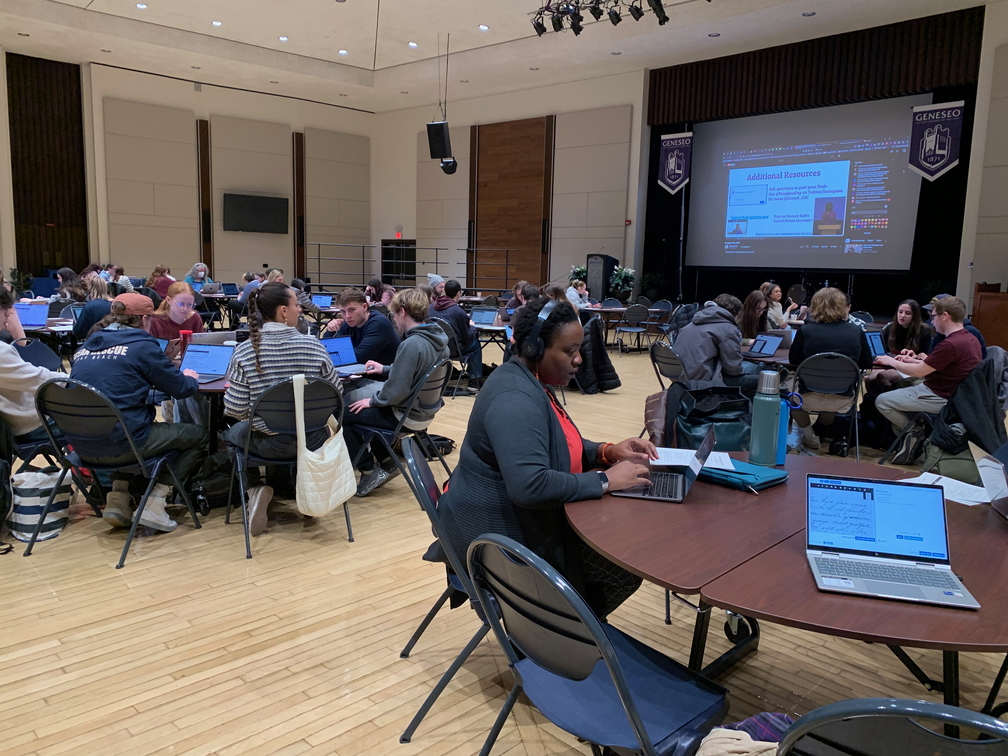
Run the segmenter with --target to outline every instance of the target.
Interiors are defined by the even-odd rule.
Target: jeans
[[[188,486],[188,480],[199,466],[207,452],[209,437],[208,431],[200,426],[187,423],[172,423],[154,422],[150,427],[148,437],[139,450],[145,461],[172,451],[180,452],[172,466],[183,486]],[[135,457],[130,453],[111,457],[89,455],[77,445],[76,450],[85,464],[106,465],[120,464],[127,466],[135,461]],[[157,479],[158,484],[172,485],[172,477],[163,467]],[[133,475],[116,471],[112,479],[130,479]]]
[[[482,345],[478,338],[474,337],[469,346],[461,355],[461,359],[466,362],[470,378],[478,380],[482,378]]]
[[[384,429],[393,430],[398,426],[399,421],[390,407],[367,407],[358,414],[348,410],[344,413],[343,422],[344,437],[351,462],[364,445],[363,433],[357,430],[357,426],[365,426]],[[372,454],[365,450],[356,465],[356,469],[363,473],[372,472],[376,455],[379,462],[386,462],[390,459],[386,450],[380,442],[372,445]]]
[[[903,429],[910,420],[910,415],[919,412],[924,412],[938,415],[948,400],[937,395],[923,383],[907,387],[886,392],[878,396],[876,400],[876,406],[880,413],[892,423],[894,429],[897,434]]]
[[[289,465],[297,462],[298,440],[296,435],[282,434],[272,435],[253,430],[249,443],[249,456],[276,461],[285,464],[267,465],[267,479],[274,488],[285,490],[294,486],[294,480]],[[234,455],[244,448],[246,435],[248,432],[249,420],[237,422],[224,432],[224,438],[229,447],[230,454]],[[316,431],[306,433],[306,445],[309,450],[315,451],[330,437],[327,427]]]

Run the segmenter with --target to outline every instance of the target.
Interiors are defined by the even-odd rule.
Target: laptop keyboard
[[[816,557],[815,561],[821,575],[827,577],[869,579],[920,586],[953,589],[959,587],[944,571],[906,567],[848,560],[841,560],[824,557]]]
[[[647,498],[682,499],[683,476],[675,473],[651,473],[651,483],[643,487],[641,492]]]

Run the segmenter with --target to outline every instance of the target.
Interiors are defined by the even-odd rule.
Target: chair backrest
[[[666,299],[662,299],[653,303],[652,308],[660,310],[663,312],[672,312],[674,307],[671,301]]]
[[[874,323],[874,318],[872,314],[866,311],[857,311],[849,313],[851,316],[861,320],[868,324]]]
[[[389,314],[388,307],[384,305],[380,304],[373,304],[369,306],[369,310],[380,313],[388,318]]]
[[[151,299],[156,310],[160,306],[162,299],[155,289],[145,286],[141,286],[135,289],[135,292],[142,294]]]
[[[64,372],[62,359],[49,347],[38,339],[25,338],[14,341],[13,345],[24,362],[56,372]]]
[[[54,425],[68,442],[76,446],[77,453],[83,459],[88,459],[81,451],[81,447],[89,446],[95,448],[110,437],[117,427],[122,431],[133,455],[146,476],[146,463],[118,407],[97,389],[81,381],[67,377],[48,380],[36,390],[35,402],[37,411],[52,445],[58,450],[64,447],[57,442],[50,423]]]
[[[419,503],[429,518],[434,532],[447,556],[452,569],[459,578],[471,599],[475,601],[475,595],[466,567],[459,560],[447,537],[437,511],[437,505],[441,492],[430,466],[420,450],[419,444],[412,437],[402,440],[402,450],[406,465],[413,482],[412,490]]]
[[[669,380],[670,384],[683,377],[684,367],[681,360],[672,347],[662,342],[655,341],[651,346],[650,351],[651,361],[660,385],[663,391],[666,387],[661,377]]]
[[[107,289],[110,296],[115,297],[127,292],[125,286],[116,282],[107,282]],[[141,286],[143,282],[141,279]]]
[[[628,307],[622,318],[623,322],[633,325],[642,323],[648,320],[650,314],[648,308],[641,304],[635,304]]]
[[[506,537],[488,533],[474,540],[468,549],[467,564],[470,578],[486,617],[512,665],[517,664],[521,654],[554,674],[572,680],[585,680],[601,659],[605,661],[630,723],[645,753],[654,754],[655,750],[641,719],[613,648],[601,624],[589,607],[560,573],[524,546]]]
[[[64,319],[72,319],[76,320],[80,313],[83,309],[84,305],[83,303],[73,303],[62,308],[59,315],[59,318]]]
[[[499,299],[497,295],[487,295],[483,301],[483,305],[497,307]]]
[[[848,395],[853,394],[856,398],[861,379],[861,373],[856,363],[848,356],[833,352],[826,352],[806,358],[798,367],[796,373],[796,385],[802,385],[806,391],[825,394]]]
[[[194,298],[194,311],[203,313],[209,312],[204,296],[198,291],[194,290],[193,294]]]
[[[906,756],[1003,756],[1008,753],[1008,724],[990,716],[951,706],[931,702],[881,698],[841,701],[823,706],[801,717],[787,730],[777,750],[777,756],[831,754],[858,756],[885,756],[896,753]],[[957,739],[925,727],[925,723],[957,726],[980,732],[987,737],[982,739]]]
[[[607,298],[602,301],[602,307],[622,307],[623,303],[619,300],[614,298]]]
[[[588,300],[589,304],[594,305],[600,304],[599,303],[599,302],[596,298],[589,297]]]
[[[636,301],[636,304],[639,304],[649,308],[652,306],[651,300],[644,296],[639,296]]]
[[[449,354],[451,359],[459,359],[461,354],[457,333],[451,324],[442,318],[435,316],[429,316],[425,322],[434,323],[440,326],[448,338]]]
[[[436,411],[443,406],[443,394],[451,375],[451,366],[448,358],[435,363],[427,372],[412,393],[408,402],[407,411],[404,415],[405,418],[416,402],[420,408],[426,411]]]
[[[271,386],[260,394],[252,406],[250,413],[250,420],[260,418],[271,432],[292,435],[296,434],[296,422],[293,383],[293,378],[287,378]],[[343,399],[338,387],[323,378],[308,376],[304,390],[304,417],[306,433],[311,433],[326,427],[329,416],[335,416],[338,424],[342,425]]]

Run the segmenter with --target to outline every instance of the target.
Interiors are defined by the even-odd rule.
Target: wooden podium
[[[975,287],[972,309],[972,324],[981,331],[988,346],[994,345],[1008,349],[1008,293],[1000,292],[1000,284],[977,283]]]

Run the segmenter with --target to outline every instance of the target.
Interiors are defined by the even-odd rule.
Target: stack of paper
[[[657,447],[658,459],[650,461],[653,466],[693,466],[696,459],[696,451],[687,449]],[[704,466],[710,469],[734,470],[731,459],[726,452],[711,452]]]
[[[898,482],[911,483],[917,483],[941,486],[944,492],[945,498],[957,502],[968,505],[974,505],[984,503],[990,503],[990,496],[984,488],[964,483],[955,479],[931,473],[925,473],[915,478],[902,479]]]

